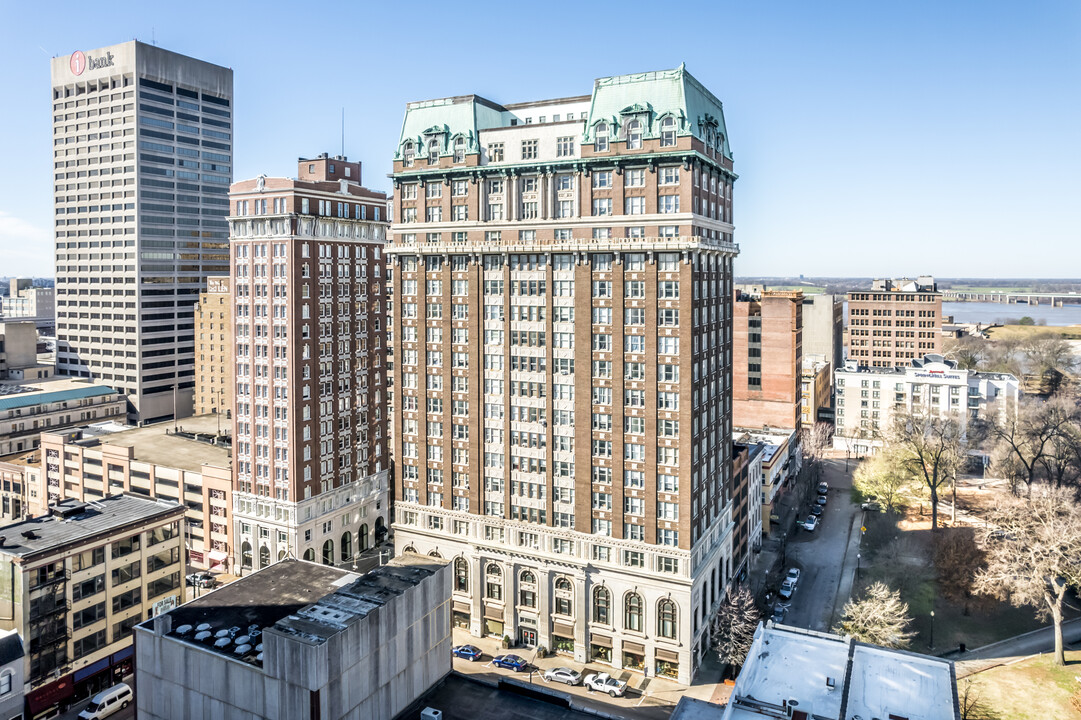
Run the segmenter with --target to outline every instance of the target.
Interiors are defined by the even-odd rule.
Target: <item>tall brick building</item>
[[[386,448],[383,248],[387,229],[385,194],[361,187],[361,164],[325,155],[299,161],[298,179],[260,177],[232,185],[230,219],[235,360],[234,435],[234,496],[238,568],[259,568],[290,555],[331,564],[346,563],[386,532],[389,465]]]
[[[849,348],[848,359],[860,366],[879,368],[905,367],[924,355],[941,353],[942,297],[932,276],[922,276],[914,280],[906,278],[898,280],[882,279],[874,280],[870,291],[855,291],[848,293],[849,331]]]
[[[732,577],[731,337],[733,240],[732,191],[735,180],[721,102],[683,69],[598,79],[591,95],[503,106],[473,95],[408,104],[394,167],[395,221],[390,254],[392,401],[396,547],[454,559],[454,621],[476,635],[510,636],[528,646],[543,646],[575,658],[689,682],[710,645],[709,620]]]
[[[194,403],[196,415],[215,413],[226,415],[231,413],[234,391],[233,378],[232,298],[228,276],[208,278],[207,290],[199,295],[199,301],[194,308],[194,320],[196,336],[195,395]]]
[[[803,308],[803,294],[799,291],[776,291],[764,290],[755,296],[739,293],[734,304],[733,341],[733,420],[737,427],[760,428],[764,425],[799,430],[801,425],[802,314]]]

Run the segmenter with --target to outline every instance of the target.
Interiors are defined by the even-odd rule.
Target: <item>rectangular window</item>
[[[504,162],[504,147],[503,143],[492,143],[488,145],[488,150],[489,162]]]
[[[598,189],[611,188],[612,186],[612,171],[599,171],[593,173],[593,187]]]
[[[629,197],[625,199],[625,207],[624,214],[631,215],[645,214],[645,197]]]
[[[536,139],[522,140],[522,160],[532,160],[537,158],[538,142]]]
[[[561,137],[557,138],[557,157],[570,157],[574,155],[574,139],[573,135],[568,137]]]

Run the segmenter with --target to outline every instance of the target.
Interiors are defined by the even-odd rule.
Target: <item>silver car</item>
[[[547,670],[543,676],[546,681],[559,682],[574,686],[580,684],[582,680],[582,673],[566,667],[558,667]]]

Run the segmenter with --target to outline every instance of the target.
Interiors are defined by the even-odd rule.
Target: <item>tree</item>
[[[897,451],[890,447],[884,447],[879,453],[863,461],[854,474],[853,482],[857,490],[865,497],[872,496],[884,505],[888,511],[903,504],[903,500],[912,489],[914,484],[912,476],[901,467]]]
[[[745,661],[761,618],[753,596],[747,588],[741,585],[736,589],[729,591],[722,603],[714,620],[714,630],[715,644],[720,661],[736,668],[741,667]]]
[[[1077,370],[1079,361],[1070,344],[1059,334],[1052,332],[1044,332],[1032,336],[1022,343],[1020,349],[1024,359],[1026,372],[1040,379],[1041,390],[1051,397],[1062,389],[1063,380]]]
[[[960,720],[997,720],[997,716],[988,704],[984,701],[979,687],[974,685],[970,677],[958,683],[958,696],[960,715]]]
[[[849,635],[862,642],[889,648],[902,648],[907,646],[916,633],[907,629],[913,620],[908,614],[908,604],[901,601],[899,592],[892,590],[882,582],[875,582],[867,589],[863,598],[859,600],[849,600],[844,606],[841,624],[834,629],[837,634]]]
[[[981,370],[986,361],[990,344],[985,338],[965,335],[959,338],[946,338],[944,345],[944,356],[956,362],[959,369],[974,370]]]
[[[832,447],[833,427],[830,423],[819,422],[809,427],[805,426],[801,429],[800,442],[812,482],[817,481],[821,473],[820,462],[826,450]]]
[[[976,541],[974,528],[954,527],[940,537],[934,548],[934,562],[937,573],[937,591],[948,599],[956,601],[968,598],[971,594],[976,573],[985,564],[985,553]],[[966,602],[966,615],[968,610]]]
[[[1068,588],[1081,589],[1081,508],[1070,492],[1050,487],[1040,487],[1026,499],[1009,498],[990,515],[989,524],[993,529],[987,540],[987,567],[977,572],[974,587],[977,591],[1007,600],[1016,607],[1027,606],[1035,608],[1039,619],[1051,618],[1054,626],[1055,644],[1055,660],[1060,666],[1065,664],[1062,629],[1064,599]]]
[[[937,531],[939,492],[942,487],[955,481],[957,472],[965,456],[961,425],[955,417],[913,412],[898,412],[894,417],[889,434],[889,445],[896,453],[900,468],[926,487],[930,495],[932,514],[932,531]]]
[[[993,456],[997,461],[997,470],[1010,479],[1023,481],[1031,492],[1032,485],[1044,467],[1043,460],[1051,450],[1053,442],[1062,432],[1070,430],[1069,425],[1076,422],[1076,408],[1064,399],[1048,400],[1026,399],[1019,406],[1016,412],[993,412],[988,429],[990,440],[996,444],[996,451]]]

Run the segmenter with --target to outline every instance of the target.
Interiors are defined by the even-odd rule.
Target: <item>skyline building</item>
[[[228,189],[232,176],[232,117],[233,75],[230,69],[136,41],[52,58],[56,290],[57,373],[108,383],[127,396],[129,422],[147,422],[191,415],[193,399],[194,349],[193,308],[210,275],[228,273],[227,225]]]
[[[797,438],[801,425],[801,372],[803,353],[803,295],[801,291],[763,290],[756,295],[738,292],[734,302],[733,381],[734,410],[733,421],[738,427],[757,428],[770,426],[796,430]]]
[[[870,291],[861,290],[848,292],[849,338],[848,360],[865,367],[878,368],[905,367],[926,355],[942,353],[942,296],[933,277],[921,276],[916,279],[874,279]]]
[[[509,636],[525,646],[542,646],[576,659],[689,681],[710,645],[709,622],[734,572],[731,393],[733,275],[732,162],[721,102],[683,68],[597,79],[591,95],[505,105],[471,95],[408,104],[394,163],[394,214],[389,275],[392,454],[395,464],[395,534],[397,551],[437,555],[453,561],[453,620],[474,635]]]
[[[361,164],[323,154],[314,159],[299,159],[297,179],[262,176],[232,184],[230,225],[232,266],[234,384],[233,419],[235,566],[242,571],[261,568],[289,556],[331,564],[354,563],[357,554],[382,539],[387,530],[390,463],[387,455],[385,394],[384,247],[387,229],[386,194],[361,187]]]

